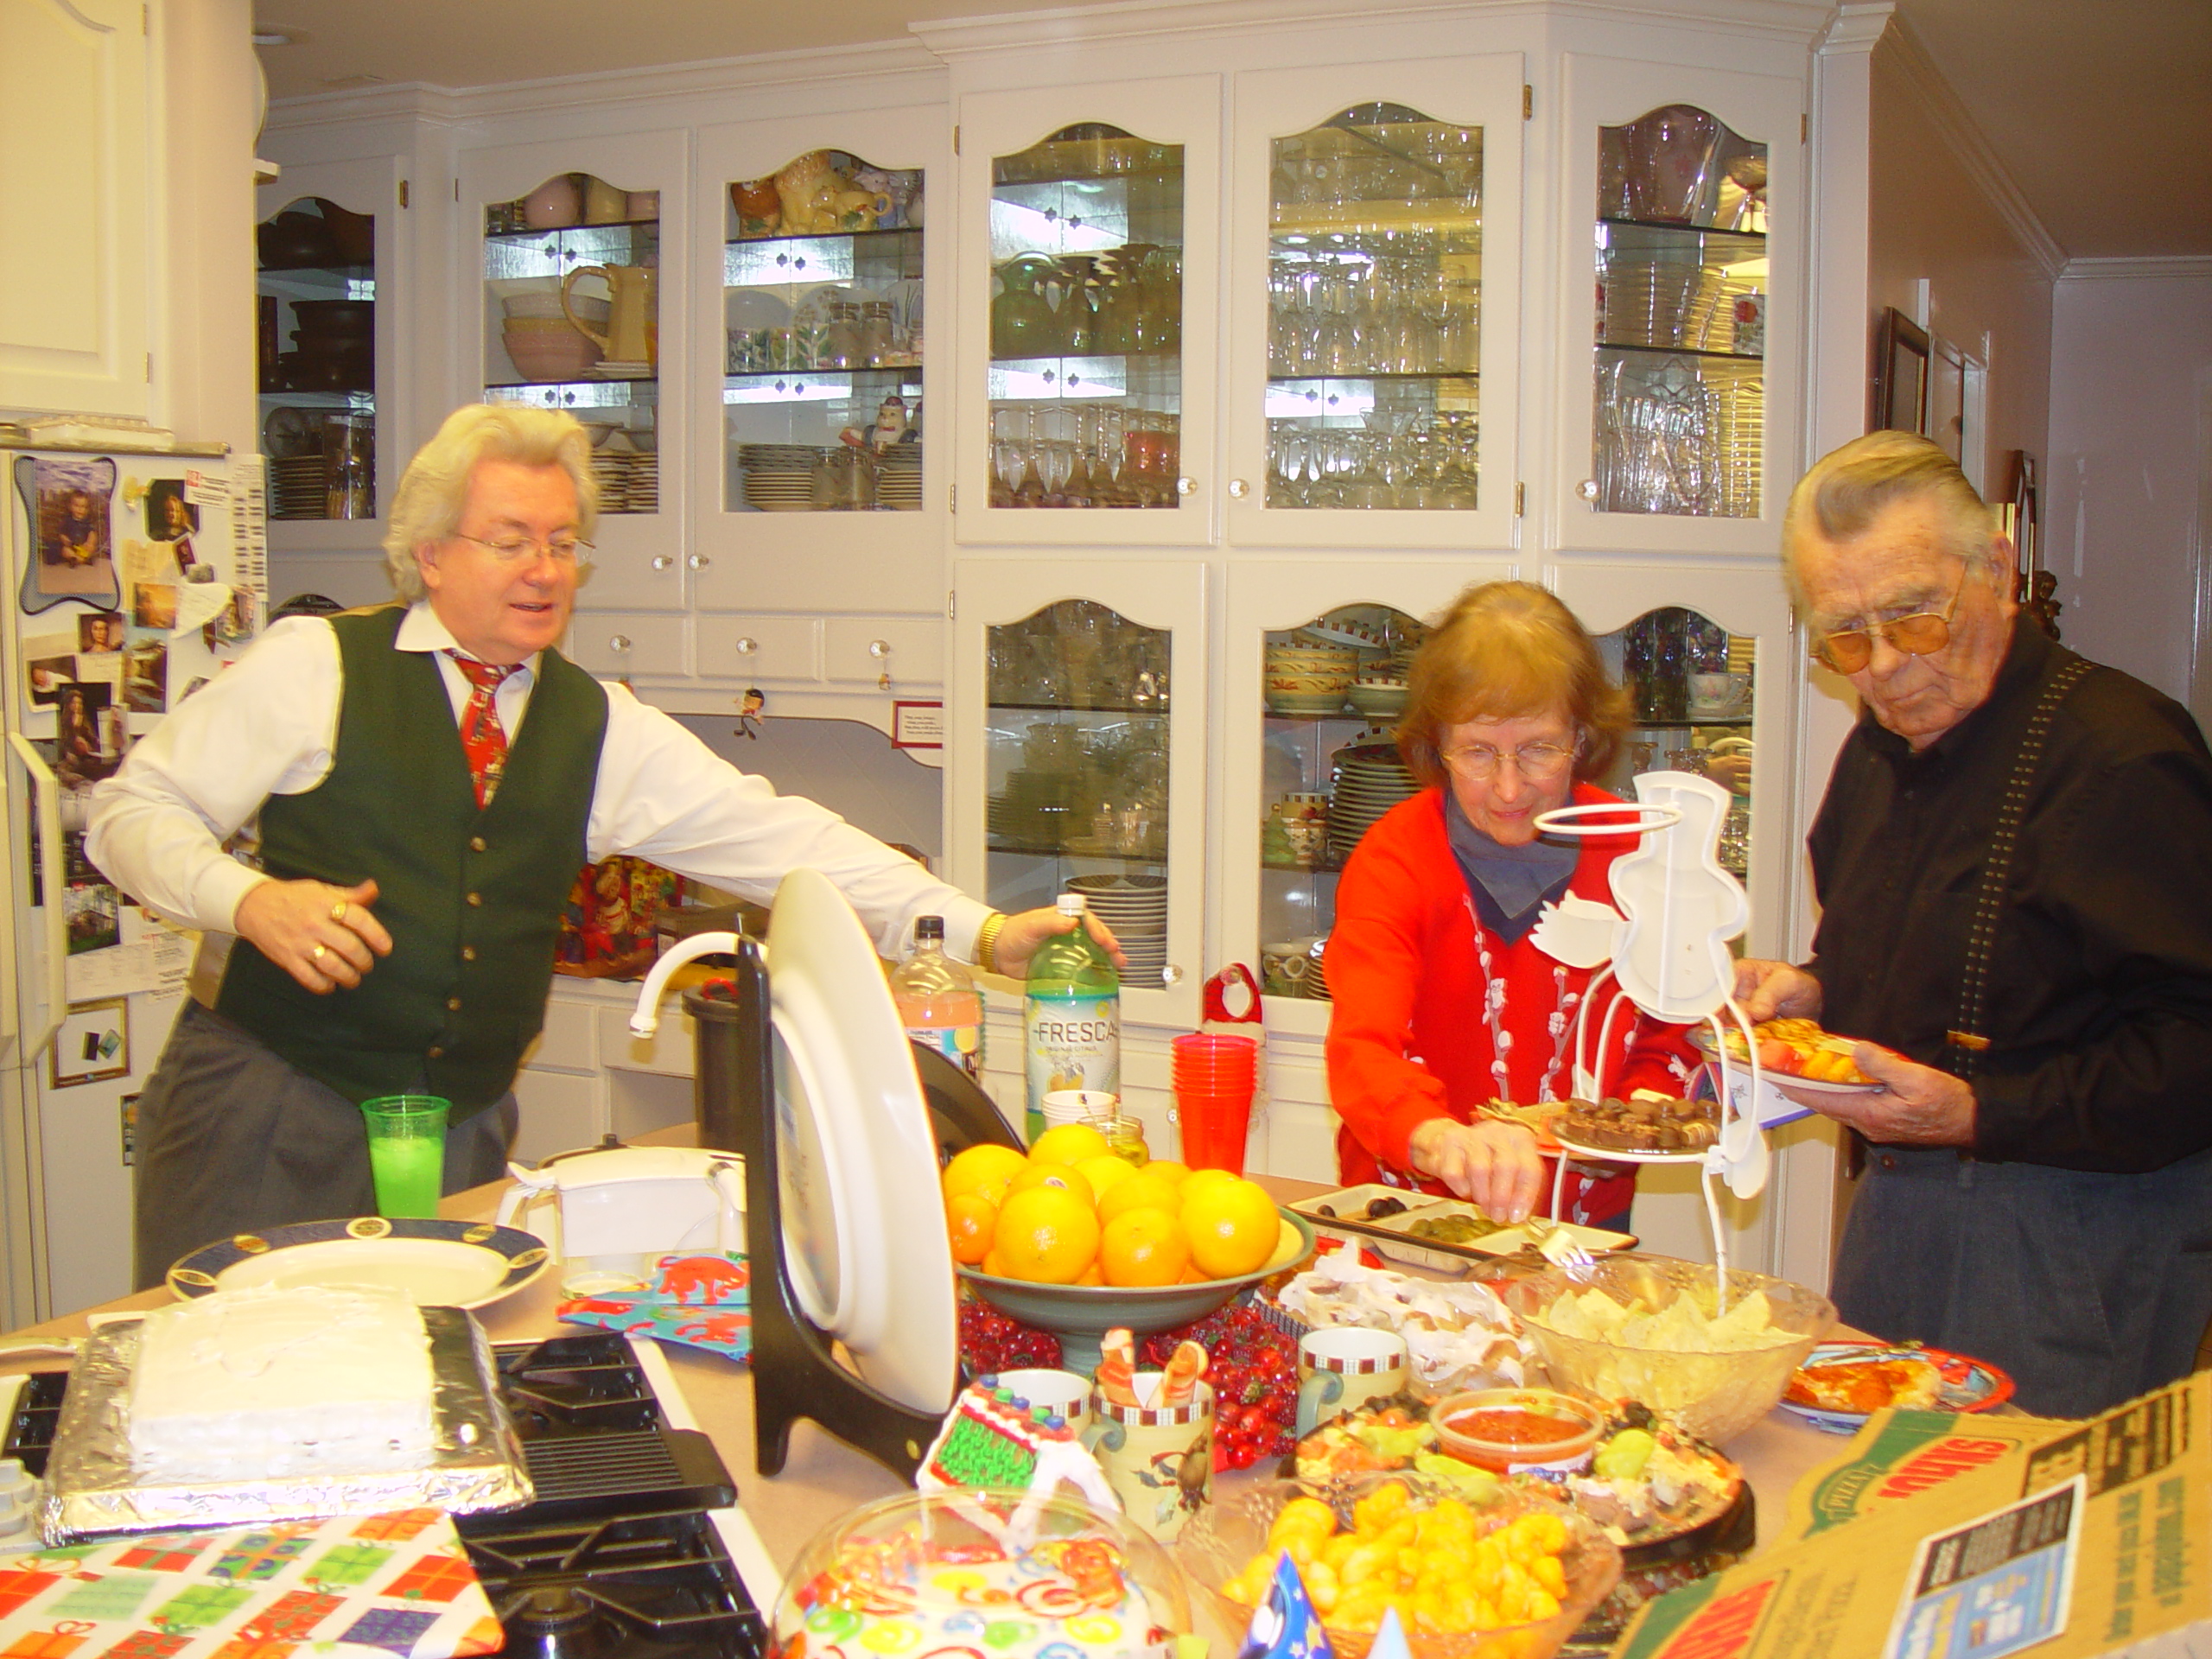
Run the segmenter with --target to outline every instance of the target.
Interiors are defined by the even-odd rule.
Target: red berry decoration
[[[1051,1332],[1021,1324],[973,1296],[964,1296],[958,1306],[959,1351],[968,1375],[972,1376],[1027,1368],[1058,1369],[1063,1354],[1058,1338]]]
[[[1280,1457],[1289,1451],[1295,1441],[1296,1351],[1295,1343],[1251,1305],[1232,1305],[1189,1325],[1153,1336],[1145,1341],[1142,1355],[1150,1364],[1161,1365],[1182,1340],[1198,1341],[1209,1353],[1207,1380],[1214,1389],[1216,1408],[1214,1459],[1217,1470],[1249,1468],[1264,1458]]]

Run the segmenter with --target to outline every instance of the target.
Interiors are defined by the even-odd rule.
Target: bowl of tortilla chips
[[[1836,1321],[1835,1307],[1823,1296],[1789,1281],[1743,1269],[1717,1274],[1713,1267],[1666,1257],[1632,1254],[1604,1257],[1589,1270],[1555,1269],[1516,1281],[1500,1292],[1536,1345],[1555,1386],[1603,1402],[1635,1398],[1699,1439],[1721,1445],[1751,1426],[1780,1402],[1793,1373]]]

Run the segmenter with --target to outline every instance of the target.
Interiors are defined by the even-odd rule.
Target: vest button
[[[434,1045],[426,1050],[426,1058],[432,1059],[441,1058],[445,1051],[442,1046]]]
[[[461,954],[463,960],[468,962],[474,962],[477,957],[476,949],[472,945],[465,945],[461,948]]]
[[[471,850],[480,853],[486,849],[486,842],[481,836],[471,837],[469,843]]]
[[[467,896],[467,902],[469,906],[480,907],[483,902],[481,893],[471,891]]]
[[[448,997],[446,1006],[450,1012],[459,1012],[461,1007],[461,1000],[457,996]]]

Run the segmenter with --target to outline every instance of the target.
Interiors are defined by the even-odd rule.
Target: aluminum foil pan
[[[463,1309],[427,1306],[421,1310],[431,1347],[435,1442],[427,1467],[335,1478],[323,1475],[190,1486],[147,1486],[135,1478],[127,1434],[127,1402],[143,1325],[137,1318],[106,1321],[92,1332],[73,1369],[56,1427],[38,1520],[45,1543],[57,1547],[103,1535],[213,1527],[428,1507],[459,1513],[510,1509],[529,1503],[535,1497],[520,1443],[497,1392],[494,1361],[482,1331]]]

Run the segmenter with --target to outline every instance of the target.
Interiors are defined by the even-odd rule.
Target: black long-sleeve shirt
[[[1977,1158],[2113,1173],[2147,1172],[2212,1145],[2212,755],[2188,710],[2125,673],[2102,667],[2077,684],[2058,708],[2031,790],[1991,955],[1983,1028],[1991,1041],[1974,1077]],[[2003,790],[2040,687],[2073,655],[2021,619],[1989,700],[1919,754],[1865,714],[1841,751],[1808,842],[1822,916],[1809,969],[1822,982],[1826,1028],[1887,1046],[1924,1065],[1947,1064],[1946,1031],[1956,1023],[1968,923]]]

